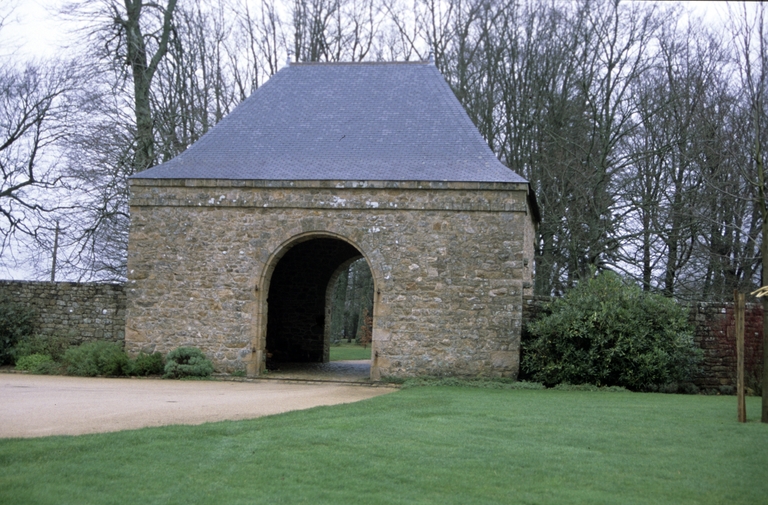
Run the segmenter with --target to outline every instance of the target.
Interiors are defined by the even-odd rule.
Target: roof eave
[[[130,186],[184,187],[259,188],[323,188],[346,189],[421,189],[444,190],[522,190],[531,195],[530,184],[526,181],[515,182],[491,181],[441,181],[395,180],[277,180],[255,179],[225,179],[157,178],[141,178],[131,177]],[[538,206],[534,207],[538,213]]]

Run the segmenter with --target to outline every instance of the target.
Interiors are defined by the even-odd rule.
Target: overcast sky
[[[74,40],[73,30],[79,27],[74,21],[63,19],[58,12],[67,0],[0,0],[0,19],[4,19],[5,23],[0,33],[0,60],[22,62],[31,58],[53,58],[57,56],[66,56],[66,46],[72,44]],[[681,2],[692,8],[708,23],[721,24],[727,16],[727,2],[721,1],[706,2],[698,1]],[[25,270],[16,271],[9,263],[7,257],[0,261],[0,278],[28,278],[30,273]],[[255,5],[262,0],[247,0]]]
[[[54,56],[67,41],[67,30],[64,23],[57,19],[53,11],[61,4],[61,0],[0,0],[0,15],[7,15],[4,26],[0,32],[0,53],[5,56],[15,54],[21,56]],[[9,14],[10,9],[15,6],[14,10]]]
[[[71,29],[76,28],[72,21],[62,20],[56,12],[66,0],[0,0],[0,16],[8,13],[10,7],[15,6],[12,14],[6,20],[6,24],[0,32],[0,54],[4,56],[12,55],[20,58],[31,57],[52,57],[65,51],[64,47],[72,41]],[[692,7],[705,18],[706,22],[717,23],[724,18],[728,1],[689,1],[681,3]]]

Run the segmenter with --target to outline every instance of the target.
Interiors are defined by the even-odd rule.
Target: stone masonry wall
[[[262,369],[268,311],[267,296],[271,272],[280,256],[297,241],[313,237],[339,238],[353,245],[368,260],[375,282],[372,376],[453,375],[517,376],[524,282],[529,282],[533,258],[526,258],[525,236],[531,233],[526,185],[507,184],[413,183],[313,181],[183,181],[133,180],[128,265],[126,348],[131,354],[141,350],[165,352],[180,345],[200,346],[222,372],[246,368],[250,374]]]
[[[38,331],[42,334],[70,335],[74,344],[95,340],[122,341],[124,337],[126,300],[124,284],[16,281],[0,281],[0,296],[9,296],[32,307],[39,314]],[[695,342],[705,351],[700,373],[695,377],[694,382],[702,390],[710,392],[731,393],[735,386],[736,362],[733,305],[729,303],[697,303],[691,305],[690,318],[695,327]],[[746,380],[748,388],[761,377],[762,343],[762,323],[763,311],[760,304],[747,304],[745,323],[745,341]],[[525,296],[522,305],[522,323],[535,319],[550,298]]]
[[[120,342],[124,341],[126,300],[123,284],[19,281],[2,280],[0,284],[0,295],[9,297],[32,308],[37,315],[37,332],[46,335],[55,335],[68,337],[73,345],[96,340]]]
[[[694,329],[694,340],[697,346],[703,350],[703,358],[699,372],[692,380],[704,392],[731,394],[736,386],[736,371],[737,363],[736,352],[734,307],[732,303],[705,303],[701,302],[689,305],[689,317]],[[750,303],[746,305],[745,322],[745,382],[747,387],[753,388],[761,380],[762,374],[763,338],[763,310],[760,304]],[[524,300],[523,320],[525,324],[539,316],[545,304],[551,300],[550,298],[526,296]]]

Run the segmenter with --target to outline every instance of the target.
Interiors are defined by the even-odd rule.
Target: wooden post
[[[735,309],[735,320],[737,359],[737,408],[738,422],[746,423],[745,387],[744,378],[744,363],[745,315],[745,294],[734,291]]]

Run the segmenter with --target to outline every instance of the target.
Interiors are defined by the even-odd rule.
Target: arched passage
[[[348,267],[351,262],[362,257],[362,253],[348,242],[337,238],[324,236],[300,240],[285,248],[281,257],[277,258],[270,276],[266,307],[266,336],[267,366],[282,363],[315,363],[328,361],[329,301],[329,286],[344,268]]]

